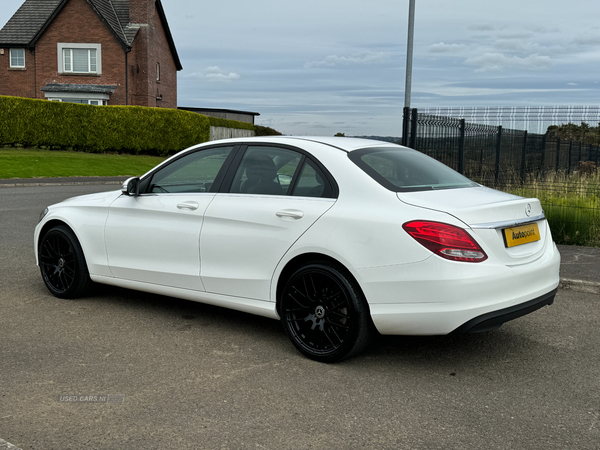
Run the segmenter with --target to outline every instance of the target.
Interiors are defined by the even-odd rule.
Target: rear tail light
[[[412,236],[419,243],[437,255],[449,260],[465,262],[481,262],[487,259],[487,255],[471,235],[463,229],[455,226],[443,223],[426,221],[411,221],[403,225],[404,230]]]

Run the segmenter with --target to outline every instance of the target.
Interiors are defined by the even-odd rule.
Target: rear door
[[[335,183],[322,167],[305,154],[295,149],[275,146],[255,145],[247,147],[235,170],[230,173],[227,192],[218,193],[205,212],[200,244],[202,261],[201,276],[207,292],[269,301],[271,282],[275,268],[283,256],[296,240],[323,214],[335,203],[337,194]]]

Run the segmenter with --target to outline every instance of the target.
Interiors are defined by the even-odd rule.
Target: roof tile
[[[9,44],[14,44],[26,46],[29,45],[46,23],[63,0],[26,0],[13,16],[9,19],[5,26],[0,30],[0,44],[4,45]]]

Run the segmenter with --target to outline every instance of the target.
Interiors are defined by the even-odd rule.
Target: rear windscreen
[[[409,192],[442,189],[451,189],[478,186],[477,184],[445,165],[415,150],[404,148],[370,148],[349,152],[349,158],[369,175],[387,189],[397,192]]]

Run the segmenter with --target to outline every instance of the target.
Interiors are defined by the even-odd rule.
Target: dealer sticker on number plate
[[[540,240],[539,228],[537,222],[529,224],[511,228],[503,229],[505,243],[508,248]]]

